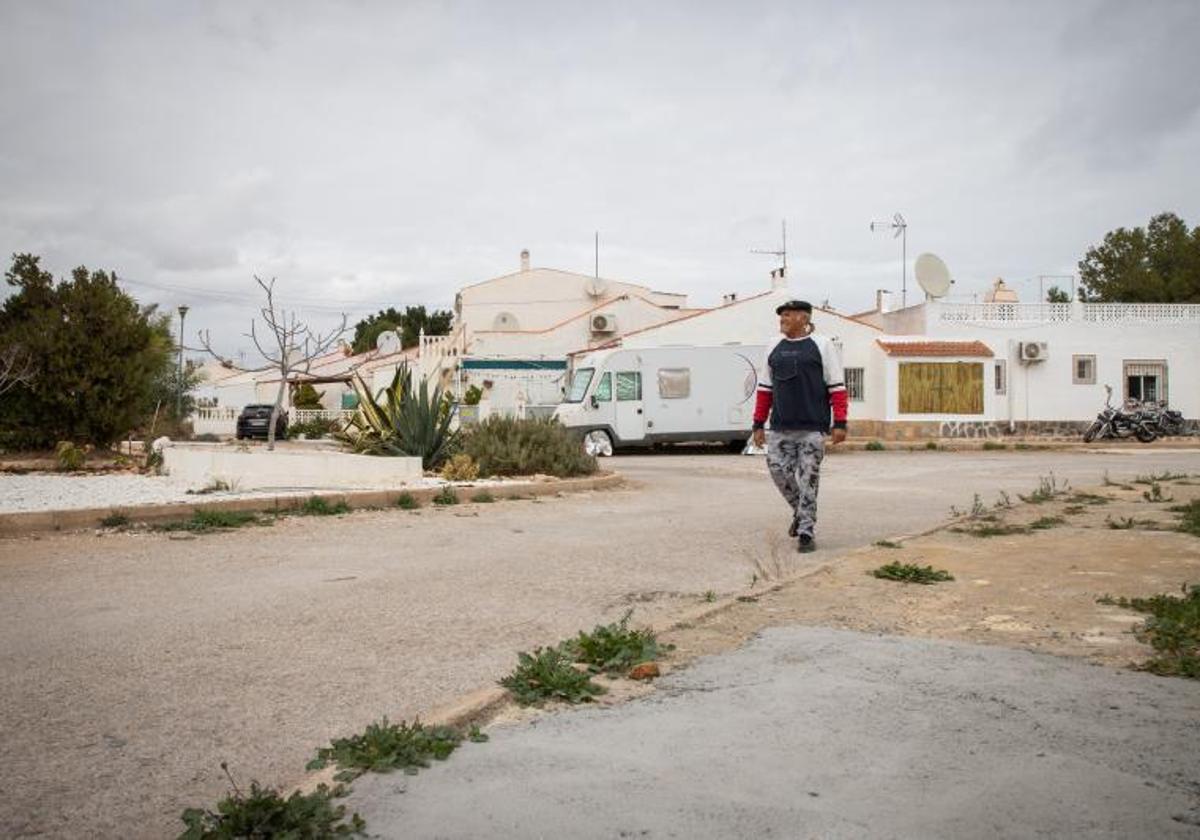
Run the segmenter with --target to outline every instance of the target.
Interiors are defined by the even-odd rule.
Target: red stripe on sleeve
[[[830,393],[830,400],[833,412],[833,418],[835,423],[846,423],[848,415],[848,399],[846,389],[840,389]]]
[[[753,422],[757,425],[765,424],[770,412],[773,401],[773,393],[768,390],[760,389],[757,391],[755,408],[753,416]]]

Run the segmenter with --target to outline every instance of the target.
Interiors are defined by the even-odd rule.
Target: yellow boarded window
[[[919,362],[899,364],[899,413],[907,414],[983,414],[983,364],[962,362],[942,363]]]

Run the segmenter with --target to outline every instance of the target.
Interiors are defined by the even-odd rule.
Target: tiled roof
[[[994,353],[987,345],[980,341],[919,340],[908,341],[877,339],[877,343],[890,356],[927,357],[993,357]]]

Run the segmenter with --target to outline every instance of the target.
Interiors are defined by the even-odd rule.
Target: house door
[[[645,419],[643,410],[641,373],[637,371],[620,371],[615,374],[616,407],[615,430],[619,438],[624,441],[641,441],[645,434]]]

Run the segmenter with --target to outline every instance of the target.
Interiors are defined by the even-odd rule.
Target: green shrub
[[[653,631],[649,629],[631,630],[627,626],[632,613],[630,609],[619,622],[596,626],[591,633],[580,632],[578,636],[563,643],[562,650],[572,656],[576,662],[587,664],[593,672],[603,672],[613,675],[623,673],[638,664],[658,659],[663,651],[671,649],[670,645],[660,647]]]
[[[87,454],[87,449],[76,445],[70,441],[59,441],[55,450],[55,455],[58,469],[64,471],[76,471],[83,468]]]
[[[532,653],[518,653],[518,665],[513,673],[499,681],[500,685],[508,689],[520,705],[539,705],[547,700],[560,700],[573,704],[592,701],[595,696],[604,693],[606,689],[592,681],[588,673],[572,667],[573,657],[557,647],[536,648]]]
[[[308,439],[319,439],[336,433],[341,430],[341,425],[337,420],[322,418],[315,418],[309,421],[292,423],[288,428],[288,438],[295,438],[302,434]]]
[[[1159,595],[1148,598],[1112,598],[1108,596],[1099,599],[1100,603],[1110,604],[1144,613],[1150,616],[1136,633],[1140,639],[1150,644],[1158,655],[1141,667],[1146,670],[1165,676],[1179,676],[1200,679],[1200,585],[1185,585],[1181,587],[1182,597]]]
[[[312,384],[306,382],[293,387],[292,398],[291,402],[293,407],[297,409],[320,410],[324,407],[321,401],[325,392],[316,390]]]
[[[880,441],[876,440],[872,440],[867,443],[864,448],[868,451],[883,451],[885,448],[884,444]]]
[[[467,453],[458,453],[446,461],[441,470],[442,477],[448,481],[472,481],[478,478],[479,472],[479,465]]]
[[[366,772],[388,773],[398,769],[410,774],[430,766],[430,759],[444,760],[461,744],[462,736],[452,727],[425,727],[417,720],[410,726],[404,722],[392,725],[385,716],[381,722],[370,724],[362,734],[332,741],[330,746],[318,749],[316,758],[307,765],[308,770],[321,769],[332,763],[342,771],[334,778],[339,781],[349,781]]]
[[[1178,527],[1179,531],[1200,537],[1200,499],[1194,499],[1186,504],[1172,506],[1169,510],[1181,514],[1181,520]]]
[[[438,469],[457,447],[458,435],[449,428],[454,416],[453,405],[443,399],[440,384],[430,392],[428,382],[422,378],[419,386],[414,386],[411,372],[405,363],[397,368],[391,384],[375,396],[357,373],[352,383],[359,403],[341,435],[357,452],[376,455],[421,457],[424,470]]]
[[[350,512],[350,507],[343,499],[332,504],[322,497],[318,496],[311,496],[296,510],[300,515],[309,516],[328,516],[344,514]]]
[[[578,437],[552,418],[521,419],[493,416],[473,428],[463,436],[462,450],[478,463],[481,475],[498,476],[545,474],[563,477],[593,474],[597,467],[595,459],[584,452]]]
[[[479,404],[482,398],[482,391],[480,387],[476,385],[472,385],[466,390],[462,401],[464,405],[473,406]]]
[[[261,787],[252,780],[248,796],[243,794],[235,786],[233,792],[218,804],[216,812],[194,808],[185,809],[181,817],[186,827],[178,840],[238,840],[246,838],[291,838],[295,840],[340,837],[365,834],[365,823],[356,812],[346,823],[344,805],[334,805],[332,800],[345,794],[345,788],[339,785],[332,790],[323,783],[311,794],[294,793],[285,800],[275,789]]]
[[[874,569],[871,574],[878,578],[925,585],[946,581],[954,581],[953,575],[944,570],[936,570],[929,566],[920,566],[915,564],[894,562]]]
[[[176,531],[206,532],[236,528],[248,525],[263,525],[270,524],[270,520],[260,518],[257,513],[240,511],[196,510],[189,520],[166,523],[155,526],[154,530],[167,532]]]
[[[419,501],[410,493],[406,491],[399,494],[396,500],[396,506],[405,510],[414,510],[420,507]]]
[[[440,506],[455,505],[459,504],[459,498],[454,488],[449,485],[445,485],[432,499],[432,504]]]

